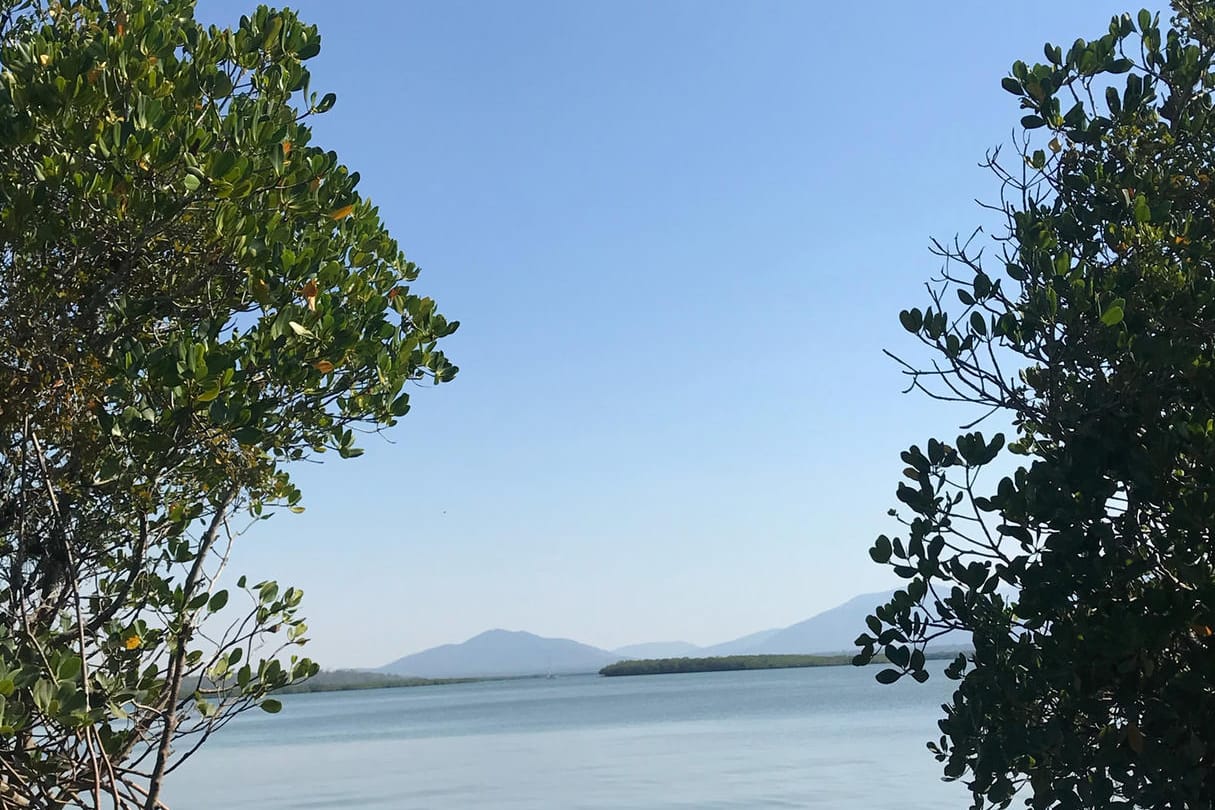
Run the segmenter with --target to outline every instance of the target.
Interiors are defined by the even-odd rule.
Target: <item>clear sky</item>
[[[998,84],[1014,59],[1040,60],[1043,43],[1098,38],[1114,13],[1138,9],[1108,0],[946,3],[681,0],[630,1],[297,0],[292,5],[323,32],[323,53],[313,61],[313,89],[338,93],[335,110],[316,120],[316,142],[341,154],[423,275],[416,286],[463,324],[446,348],[461,370],[455,383],[421,390],[389,443],[372,437],[364,457],[296,470],[308,512],[276,516],[244,537],[232,569],[303,587],[313,642],[307,650],[326,667],[371,666],[498,626],[608,646],[663,639],[708,644],[798,621],[856,595],[895,584],[865,553],[875,534],[889,530],[901,449],[930,435],[951,435],[971,414],[900,393],[903,380],[881,349],[915,351],[896,319],[899,309],[923,303],[922,283],[938,268],[927,241],[968,231],[984,219],[972,200],[995,198],[996,182],[976,165],[988,148],[1006,141],[1022,112]],[[235,0],[199,0],[200,18],[232,24],[253,5]]]

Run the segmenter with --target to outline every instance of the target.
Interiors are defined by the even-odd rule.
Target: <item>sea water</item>
[[[936,721],[953,685],[938,672],[923,686],[908,679],[889,687],[873,682],[874,668],[835,667],[606,678],[594,675],[285,696],[280,715],[254,711],[237,718],[168,779],[164,799],[173,810],[241,810],[389,808],[617,808],[660,810],[679,808],[894,808],[924,810],[965,806],[966,791],[956,783],[944,783],[925,742],[938,736]]]

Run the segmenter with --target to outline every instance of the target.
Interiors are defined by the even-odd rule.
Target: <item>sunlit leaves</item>
[[[313,139],[310,117],[334,107],[335,95],[311,92],[306,60],[320,52],[320,34],[287,10],[255,9],[229,30],[196,24],[189,0],[62,4],[36,1],[21,4],[19,27],[0,14],[0,257],[5,283],[0,298],[0,427],[6,438],[0,469],[0,554],[21,556],[2,559],[3,615],[31,617],[20,635],[0,635],[0,756],[18,784],[88,777],[85,740],[122,760],[132,751],[110,720],[142,729],[141,746],[163,733],[199,733],[247,704],[279,709],[270,692],[316,671],[313,662],[278,652],[244,660],[264,636],[293,648],[307,641],[298,590],[267,582],[226,590],[212,580],[242,509],[255,519],[304,510],[287,465],[328,450],[348,459],[361,453],[355,438],[393,423],[409,409],[408,387],[422,380],[445,383],[457,371],[438,346],[459,326],[411,288],[419,274],[358,190],[359,176]],[[36,728],[44,734],[37,763],[13,743],[16,734]],[[204,617],[220,629],[216,636],[196,632]],[[22,536],[9,517],[22,502]]]
[[[1124,317],[1124,302],[1120,300],[1112,304],[1107,308],[1103,312],[1100,319],[1102,324],[1106,326],[1115,326],[1121,323]]]

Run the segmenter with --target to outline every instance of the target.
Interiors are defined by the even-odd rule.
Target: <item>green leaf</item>
[[[187,173],[183,179],[183,183],[186,189],[192,192],[198,190],[201,184],[201,182],[199,178],[193,174]]]
[[[869,551],[870,557],[878,564],[887,564],[891,558],[893,551],[893,547],[891,542],[888,537],[882,535],[875,541],[875,545]]]
[[[1112,327],[1121,323],[1124,318],[1124,313],[1123,306],[1117,302],[1106,309],[1101,316],[1101,322],[1106,326]]]
[[[271,698],[267,698],[261,702],[260,707],[262,710],[268,713],[275,714],[281,711],[282,707],[281,701]]]
[[[1152,218],[1151,209],[1144,194],[1139,194],[1135,196],[1134,205],[1134,218],[1137,223],[1142,224],[1149,223]]]
[[[51,703],[54,699],[55,691],[55,687],[50,682],[43,679],[38,679],[34,685],[32,691],[32,696],[35,706],[45,714],[49,711]]]
[[[1147,32],[1152,26],[1153,20],[1153,16],[1149,10],[1145,9],[1141,9],[1138,13],[1138,24],[1141,32]]]
[[[1030,130],[1040,128],[1045,126],[1045,120],[1039,116],[1031,114],[1022,117],[1021,124],[1024,128]]]
[[[977,298],[986,298],[992,290],[992,283],[989,277],[982,271],[976,272],[973,284],[974,293]]]
[[[209,612],[215,612],[220,610],[228,603],[229,595],[227,590],[220,590],[211,596],[208,606]]]
[[[270,50],[277,43],[277,39],[282,31],[283,19],[280,15],[275,15],[269,20],[264,33],[261,47],[266,50]]]
[[[910,656],[910,652],[907,647],[903,646],[894,647],[889,645],[886,649],[887,658],[893,663],[900,667],[907,667]]]
[[[913,333],[918,332],[923,324],[923,316],[919,309],[903,310],[899,316],[901,323],[906,330]]]
[[[391,403],[389,410],[394,417],[400,417],[405,415],[410,409],[409,393],[403,393]]]
[[[261,584],[258,590],[259,601],[265,604],[273,601],[278,596],[278,586],[276,582],[272,581],[268,581]]]
[[[312,331],[295,321],[289,321],[288,325],[296,335],[307,337],[315,337]]]
[[[876,674],[875,678],[879,683],[886,684],[891,684],[899,680],[902,676],[901,672],[892,668],[888,668],[880,671]]]
[[[242,444],[247,445],[257,444],[263,440],[263,432],[255,427],[247,426],[239,429],[233,434],[235,439]]]
[[[215,98],[220,99],[225,98],[231,94],[234,88],[232,80],[224,70],[217,70],[212,78],[211,85],[211,93]]]
[[[195,696],[195,704],[196,708],[203,717],[210,717],[216,714],[217,707],[209,701],[200,696]]]
[[[236,157],[232,152],[225,150],[217,153],[213,158],[210,169],[210,176],[215,179],[224,179],[230,170],[232,170],[236,163]]]
[[[1001,86],[1008,92],[1015,95],[1020,96],[1024,95],[1024,90],[1022,85],[1017,79],[1010,77],[1005,77],[1001,82]]]
[[[58,667],[56,673],[57,677],[61,680],[73,681],[81,673],[83,666],[82,660],[79,655],[68,655],[63,658]]]

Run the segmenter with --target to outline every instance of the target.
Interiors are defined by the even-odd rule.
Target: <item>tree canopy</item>
[[[1024,109],[1016,152],[1009,160],[995,152],[987,162],[1002,183],[1000,201],[992,206],[1006,224],[986,253],[974,239],[935,245],[945,264],[925,307],[901,312],[902,325],[928,348],[928,361],[904,363],[912,387],[937,398],[978,405],[983,416],[1012,425],[1012,441],[967,428],[951,442],[933,438],[902,453],[907,481],[898,487],[903,537],[879,537],[869,554],[907,582],[857,640],[864,663],[881,651],[894,663],[878,680],[926,679],[924,644],[950,630],[972,635],[974,652],[957,658],[945,674],[958,682],[932,748],[949,779],[966,779],[976,807],[1007,806],[1021,796],[1034,808],[1207,807],[1215,804],[1215,554],[1215,103],[1215,16],[1210,3],[1178,1],[1170,24],[1147,11],[1116,17],[1095,39],[1044,48],[1044,62],[1016,62],[1002,86]]]
[[[0,807],[158,807],[162,779],[206,738],[244,708],[279,709],[270,691],[314,674],[317,665],[288,651],[305,643],[299,590],[239,579],[234,593],[216,585],[234,538],[252,521],[301,506],[284,464],[332,451],[344,458],[358,455],[355,431],[387,429],[408,411],[410,384],[449,381],[456,372],[437,344],[457,328],[411,287],[419,273],[387,231],[376,208],[356,190],[360,176],[311,140],[310,119],[334,106],[334,95],[312,92],[306,61],[320,51],[320,34],[291,12],[259,8],[229,30],[198,24],[191,0],[0,0]]]

